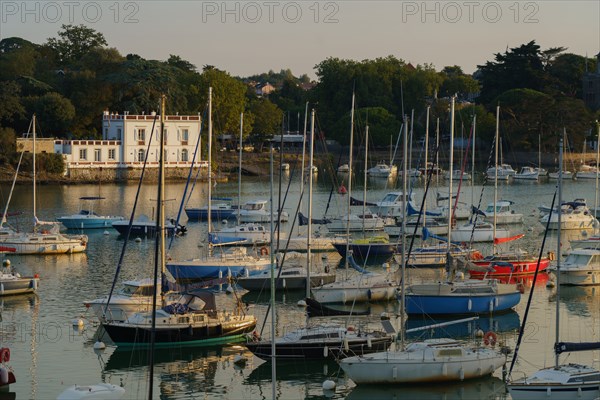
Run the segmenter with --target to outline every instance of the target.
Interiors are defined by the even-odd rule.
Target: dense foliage
[[[586,70],[595,70],[594,60],[568,53],[561,47],[543,50],[533,41],[495,55],[494,60],[485,62],[473,76],[466,74],[457,66],[446,66],[439,72],[431,65],[413,65],[395,56],[359,61],[329,58],[314,66],[318,82],[311,82],[307,74],[296,78],[290,70],[273,71],[244,78],[236,77],[207,63],[200,71],[196,66],[176,55],[172,55],[165,61],[147,60],[136,54],[121,55],[117,49],[109,47],[103,35],[85,26],[63,25],[56,38],[49,38],[45,44],[36,44],[20,38],[6,38],[0,41],[0,145],[0,163],[10,162],[15,148],[8,145],[21,133],[26,131],[32,114],[37,112],[43,135],[64,138],[100,138],[101,113],[105,110],[137,113],[157,111],[159,94],[168,94],[168,113],[205,115],[209,85],[213,87],[214,128],[217,135],[228,133],[238,138],[240,115],[244,113],[244,141],[258,143],[283,130],[303,130],[305,109],[317,109],[317,125],[323,135],[345,144],[349,143],[351,96],[355,95],[356,131],[360,133],[369,122],[371,143],[383,147],[399,132],[406,115],[414,114],[414,134],[417,139],[424,134],[426,109],[430,106],[430,132],[434,132],[438,119],[442,134],[448,131],[449,96],[457,95],[457,123],[469,129],[473,115],[477,115],[477,136],[488,143],[494,134],[496,104],[501,106],[501,128],[504,136],[515,146],[534,147],[541,136],[543,144],[555,146],[557,133],[566,128],[575,146],[579,146],[600,115],[586,108],[581,98],[581,80]],[[257,88],[268,82],[277,89],[269,95],[257,95]]]

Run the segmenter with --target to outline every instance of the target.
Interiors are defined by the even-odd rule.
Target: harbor
[[[114,229],[86,230],[89,240],[86,252],[66,255],[4,255],[21,275],[39,274],[40,282],[37,294],[2,297],[2,344],[11,350],[11,365],[17,377],[8,394],[14,398],[42,399],[55,397],[72,385],[93,385],[104,382],[123,387],[127,399],[146,397],[149,363],[146,351],[116,348],[102,332],[97,319],[82,302],[108,295],[124,240]],[[334,362],[294,361],[277,361],[276,376],[272,377],[271,364],[256,357],[241,343],[227,345],[158,349],[154,359],[154,393],[164,399],[182,399],[204,397],[229,399],[248,398],[270,398],[274,384],[279,398],[406,398],[509,399],[500,368],[489,378],[431,386],[395,386],[385,390],[379,387],[356,386]],[[521,278],[524,298],[535,288],[532,307],[520,352],[520,360],[513,373],[516,378],[553,364],[555,287],[548,287],[549,274],[540,272],[536,285],[532,286],[531,277]],[[132,184],[78,185],[43,185],[38,188],[40,220],[50,220],[77,211],[80,197],[95,195],[104,197],[95,210],[105,215],[123,215],[128,218],[134,202],[137,186]],[[357,305],[358,310],[369,310],[369,316],[306,317],[305,309],[296,304],[305,297],[304,291],[282,289],[275,295],[276,333],[281,335],[309,324],[338,323],[346,326],[380,328],[382,312],[388,315],[393,326],[400,331],[399,304],[397,300]],[[538,255],[544,235],[544,227],[539,221],[538,206],[551,204],[556,188],[556,181],[534,182],[510,182],[500,184],[501,197],[514,202],[514,211],[524,215],[524,222],[510,229],[525,234],[519,246]],[[562,340],[591,342],[599,340],[600,294],[595,286],[579,287],[561,287],[560,302]],[[524,299],[512,311],[497,315],[480,315],[479,319],[456,326],[436,328],[416,334],[412,339],[441,335],[459,338],[475,338],[478,330],[494,332],[503,345],[514,350],[525,307]],[[121,276],[122,281],[150,277],[153,269],[154,239],[128,241]],[[167,254],[173,261],[199,256],[207,251],[207,222],[184,221],[188,233],[175,238]],[[237,294],[257,321],[257,330],[266,325],[262,337],[270,338],[269,292],[247,292],[241,289]],[[290,213],[290,221],[283,224],[281,229],[292,236],[298,225],[292,223],[299,198],[299,176],[282,174],[282,187],[290,187],[283,209]],[[269,177],[243,177],[240,201],[270,197]],[[313,216],[322,218],[331,192],[331,181],[323,173],[314,177]],[[595,198],[595,185],[590,179],[564,182],[563,193],[564,199],[585,198],[591,207]],[[367,183],[367,201],[378,201],[389,191],[398,190],[396,181],[370,179]],[[413,283],[444,280],[444,268],[410,268],[406,278]],[[166,187],[167,217],[176,216],[185,183],[167,183]],[[156,185],[148,184],[141,187],[138,214],[154,215]],[[487,184],[484,188],[480,174],[473,186],[465,185],[461,194],[468,203],[483,191],[484,205],[491,201],[493,189]],[[19,184],[14,191],[13,205],[25,212],[31,208],[31,188]],[[325,253],[323,261],[341,277],[352,276],[358,272],[340,268],[344,263],[338,253]],[[598,351],[571,353],[568,361],[598,367]],[[238,182],[219,183],[214,190],[218,195],[238,199]],[[216,289],[217,300],[224,308],[233,307],[235,297],[224,284]],[[344,213],[348,196],[335,193],[328,212],[334,215]],[[571,230],[563,233],[563,249],[568,250],[570,240],[587,238],[593,231]],[[432,319],[410,316],[406,322],[407,329],[430,324]],[[199,184],[190,201],[201,205],[206,195],[206,184]],[[31,228],[29,217],[23,216],[10,220],[23,231]],[[376,272],[399,267],[392,262],[384,267],[381,263],[367,264],[366,269]],[[548,235],[544,252],[557,250],[556,231]],[[424,192],[424,180],[415,183],[414,194],[420,201]],[[108,344],[106,350],[95,350],[94,345],[99,337]],[[322,383],[332,379],[336,384],[335,390],[324,391]],[[447,183],[442,180],[432,189],[447,194]],[[485,253],[492,244],[475,244]],[[213,222],[217,229],[226,225],[221,220]],[[235,362],[241,354],[247,362],[240,364]],[[3,184],[2,193],[7,194],[11,189]],[[360,184],[353,189],[358,193],[363,190]]]

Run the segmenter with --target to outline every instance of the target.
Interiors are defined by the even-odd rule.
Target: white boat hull
[[[561,269],[560,274],[560,279],[559,281],[561,285],[600,285],[600,264],[597,269],[587,269],[569,270],[565,270]]]
[[[447,356],[430,357],[422,351],[405,351],[376,353],[359,357],[350,357],[340,361],[340,365],[348,377],[358,384],[382,384],[419,383],[453,381],[457,382],[489,375],[506,363],[506,357],[495,350],[483,347],[473,347],[458,356],[451,354]],[[443,354],[443,350],[439,350],[439,354]]]
[[[346,281],[336,282],[310,289],[314,299],[321,303],[335,303],[368,302],[387,301],[395,298],[396,294],[396,285],[391,281],[382,276],[379,275],[370,277],[359,277]]]

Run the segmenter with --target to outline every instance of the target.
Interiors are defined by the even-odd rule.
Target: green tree
[[[62,25],[62,30],[58,32],[59,38],[49,38],[45,44],[56,53],[60,63],[65,64],[75,61],[79,59],[92,49],[108,45],[104,35],[82,24],[77,26],[73,25]]]
[[[39,97],[30,97],[25,99],[29,113],[36,113],[38,120],[43,129],[41,133],[48,137],[52,136],[63,137],[70,129],[75,113],[75,108],[70,100],[55,92],[51,92]]]
[[[16,119],[20,119],[24,117],[25,109],[23,105],[21,104],[20,89],[19,85],[15,82],[8,81],[0,82],[0,124],[7,123],[11,123]]]
[[[252,141],[257,144],[258,144],[261,150],[265,141],[280,131],[283,115],[283,111],[269,100],[265,98],[261,98],[252,102],[249,107],[249,110],[254,120],[253,128],[251,133]]]
[[[21,76],[33,76],[35,71],[37,59],[41,56],[37,50],[38,46],[26,40],[20,38],[12,37],[0,40],[0,80],[6,80],[15,79]]]
[[[465,96],[465,95],[477,93],[479,90],[479,83],[471,76],[464,74],[459,66],[451,66],[453,67],[446,66],[440,73],[441,77],[443,81],[441,85],[439,95],[443,97],[451,96],[456,94]]]

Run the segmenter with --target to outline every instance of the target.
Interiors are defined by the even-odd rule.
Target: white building
[[[67,171],[75,169],[106,168],[141,168],[148,152],[147,167],[157,167],[159,162],[159,119],[155,113],[148,115],[135,115],[112,113],[105,111],[103,115],[102,128],[102,140],[55,140],[54,145],[55,152],[63,155]],[[165,117],[165,167],[190,168],[200,130],[201,120],[199,115],[189,116],[170,115]],[[200,163],[198,154],[196,158],[196,164]],[[154,135],[151,134],[154,125]]]

